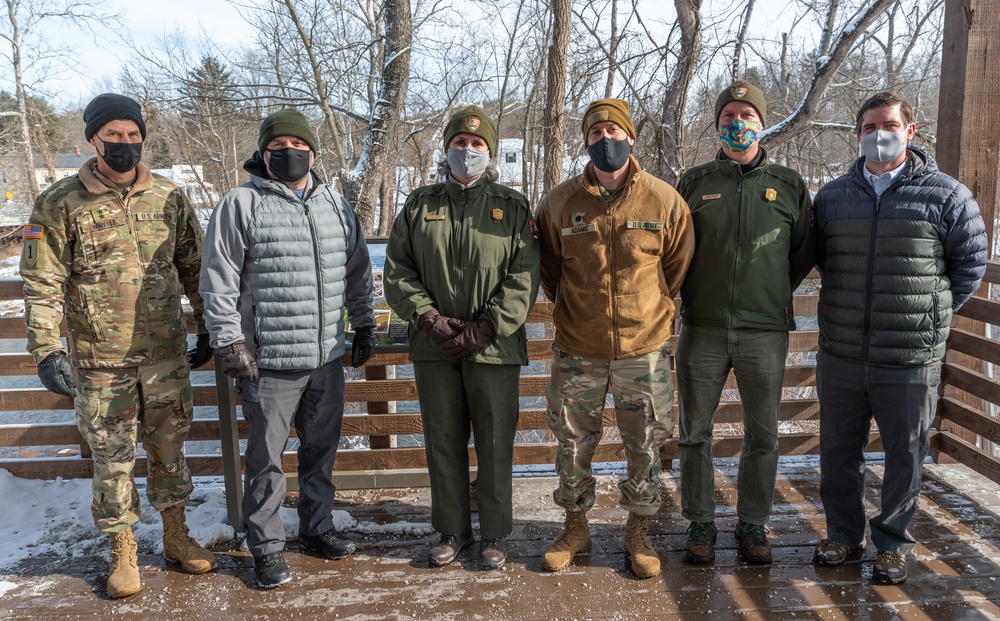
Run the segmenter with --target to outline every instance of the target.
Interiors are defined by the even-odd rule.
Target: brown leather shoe
[[[438,567],[448,565],[456,559],[460,552],[471,545],[474,541],[473,535],[471,531],[467,531],[459,535],[452,535],[442,534],[438,543],[430,549],[428,559],[431,566]]]
[[[498,539],[485,539],[481,541],[479,553],[480,558],[483,565],[486,569],[499,569],[504,566],[506,559],[506,544],[504,538]]]
[[[691,522],[687,530],[688,535],[686,545],[686,559],[691,562],[702,563],[712,562],[715,557],[715,543],[718,530],[713,522]]]
[[[767,537],[767,528],[763,525],[744,523],[741,519],[737,524],[735,534],[739,552],[746,560],[753,563],[766,564],[772,563],[771,545]]]

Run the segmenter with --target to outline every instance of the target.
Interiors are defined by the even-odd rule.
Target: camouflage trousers
[[[182,356],[147,366],[119,369],[85,368],[76,370],[77,395],[75,402],[78,428],[89,446],[94,463],[92,515],[99,531],[111,533],[122,531],[136,523],[140,514],[140,501],[133,477],[137,440],[141,440],[147,459],[147,496],[152,506],[159,511],[185,502],[194,488],[182,451],[193,417],[193,400],[188,364]]]
[[[547,423],[559,443],[556,462],[560,485],[553,494],[555,502],[568,511],[588,511],[595,503],[595,480],[592,475],[592,460],[603,433],[602,415],[609,386],[613,394],[617,420],[627,460],[627,478],[619,484],[621,505],[630,512],[642,515],[655,515],[660,505],[658,476],[661,470],[659,449],[673,431],[672,415],[674,388],[670,367],[671,344],[668,340],[660,349],[645,355],[621,360],[607,360],[578,357],[554,347],[551,381],[547,391]]]

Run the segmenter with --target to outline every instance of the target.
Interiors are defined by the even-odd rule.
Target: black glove
[[[37,366],[37,373],[44,387],[51,392],[70,397],[76,397],[74,372],[72,366],[68,360],[64,351],[57,349],[44,358]]]
[[[192,369],[196,369],[207,363],[212,357],[214,351],[210,344],[210,334],[198,334],[195,349],[188,350],[187,355],[189,364]]]
[[[476,353],[486,346],[495,335],[495,330],[491,319],[488,314],[484,313],[469,323],[460,334],[454,338],[444,342],[440,346],[445,355],[453,359],[465,358]]]
[[[428,334],[434,343],[440,346],[441,343],[456,337],[460,334],[466,322],[441,315],[437,309],[432,309],[424,313],[419,317],[417,325],[420,330]]]
[[[351,363],[352,367],[357,368],[363,366],[372,356],[376,342],[372,327],[360,327],[355,331],[351,351]]]
[[[256,381],[259,376],[258,368],[255,360],[253,356],[247,349],[244,342],[237,342],[219,349],[218,353],[220,357],[221,369],[227,376],[239,379],[244,379],[252,381]]]

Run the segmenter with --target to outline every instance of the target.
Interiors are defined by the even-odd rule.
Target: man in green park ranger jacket
[[[38,375],[47,390],[74,398],[77,424],[93,455],[93,517],[98,530],[109,534],[111,548],[107,592],[112,599],[128,596],[142,590],[132,526],[139,521],[140,501],[133,477],[137,443],[141,441],[147,460],[146,495],[163,520],[163,554],[168,560],[179,562],[186,573],[201,574],[216,567],[215,555],[190,538],[183,511],[194,486],[182,450],[194,415],[189,370],[205,364],[213,354],[202,315],[203,303],[198,291],[203,232],[191,204],[172,182],[153,173],[139,161],[147,131],[138,102],[120,94],[101,94],[90,102],[84,111],[85,137],[97,152],[76,174],[54,183],[36,200],[29,224],[25,226],[20,272],[23,279],[28,348],[38,367]],[[185,356],[187,332],[181,306],[182,294],[188,296],[198,333],[197,346]],[[60,322],[66,318],[69,357],[60,339]]]
[[[744,441],[739,463],[736,537],[740,554],[751,563],[771,563],[772,557],[765,526],[770,514],[778,463],[777,423],[788,344],[788,331],[795,329],[792,302],[794,291],[815,264],[815,244],[810,222],[810,198],[806,184],[797,172],[772,162],[758,142],[766,117],[766,101],[762,92],[749,82],[737,81],[719,93],[715,106],[715,120],[722,146],[714,160],[686,171],[677,188],[690,206],[696,239],[696,251],[682,288],[681,329],[676,360],[680,406],[680,442],[682,513],[689,521],[686,558],[694,562],[712,562],[716,535],[712,451],[714,416],[730,370],[735,373],[743,409]]]
[[[520,367],[528,362],[524,322],[536,299],[539,280],[539,239],[525,196],[496,182],[499,173],[489,160],[496,154],[497,137],[494,123],[478,106],[468,106],[452,115],[443,134],[447,154],[438,171],[442,182],[414,190],[396,217],[387,246],[384,273],[386,299],[392,309],[410,325],[409,345],[419,397],[432,494],[432,525],[441,535],[439,543],[430,549],[428,562],[433,566],[449,565],[473,540],[469,494],[468,442],[471,422],[478,464],[478,496],[481,542],[478,556],[488,570],[502,567],[506,559],[505,539],[512,531],[512,473],[513,445],[517,422]]]

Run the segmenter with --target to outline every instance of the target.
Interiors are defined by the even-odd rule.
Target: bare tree
[[[547,87],[545,119],[543,131],[545,151],[543,179],[543,191],[548,192],[562,181],[563,136],[564,132],[567,57],[571,30],[572,13],[570,0],[553,0],[552,5],[553,34],[548,55],[546,82]]]
[[[112,28],[117,23],[118,15],[107,10],[104,4],[96,0],[4,0],[8,20],[0,23],[0,38],[7,42],[10,49],[3,54],[13,73],[20,125],[20,133],[31,200],[41,193],[34,172],[34,138],[27,105],[29,87],[25,71],[36,69],[43,73],[52,67],[50,63],[73,57],[68,50],[54,45],[42,32],[42,27],[46,22],[59,21],[68,22],[87,29],[91,23],[102,21],[109,22]]]

